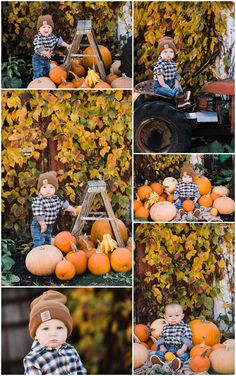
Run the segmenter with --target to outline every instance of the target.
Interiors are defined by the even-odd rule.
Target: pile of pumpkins
[[[109,49],[99,44],[99,47],[106,71],[111,70],[104,81],[99,76],[95,57],[91,56],[86,56],[82,58],[76,57],[73,58],[69,74],[62,66],[58,66],[56,62],[52,61],[50,65],[50,70],[49,77],[40,77],[30,82],[27,88],[32,89],[53,89],[57,88],[64,89],[89,88],[103,89],[116,88],[120,88],[125,89],[132,88],[132,79],[128,77],[120,71],[120,61],[118,60],[112,62],[112,57]],[[92,51],[91,47],[87,47],[82,54],[87,55],[91,55]],[[69,75],[74,77],[72,80],[68,81]],[[91,80],[87,80],[90,75],[95,78]]]
[[[137,197],[133,202],[134,217],[138,218],[147,219],[151,218],[155,222],[168,222],[174,219],[177,213],[177,210],[173,202],[174,193],[178,182],[174,177],[167,177],[161,182],[154,182],[149,185],[147,181],[137,189]],[[195,175],[193,179],[197,186],[201,196],[198,201],[199,205],[203,207],[211,208],[210,212],[212,216],[223,215],[229,215],[233,213],[235,209],[235,201],[229,197],[229,189],[224,186],[217,186],[212,188],[211,182],[207,177]],[[183,203],[182,206],[186,213],[194,210],[195,206],[194,201],[186,199]]]
[[[87,269],[94,275],[103,275],[110,272],[111,268],[116,272],[129,272],[132,268],[132,244],[130,239],[128,239],[128,231],[124,223],[120,220],[116,219],[117,226],[120,231],[121,237],[124,243],[127,244],[125,248],[119,248],[116,242],[113,238],[113,233],[109,221],[102,220],[98,220],[93,223],[91,231],[91,236],[81,235],[78,240],[68,231],[63,231],[56,235],[54,239],[53,245],[44,245],[33,248],[27,255],[25,260],[25,264],[28,271],[34,275],[41,276],[49,276],[55,274],[58,279],[63,280],[71,280],[77,275],[85,273]]]
[[[192,371],[197,373],[206,372],[210,369],[217,374],[234,374],[235,370],[235,339],[229,339],[220,344],[220,331],[214,323],[203,318],[198,318],[190,321],[189,325],[192,331],[192,338],[193,346],[190,352],[190,358],[189,365]],[[136,324],[134,327],[135,338],[139,338],[139,343],[134,343],[134,368],[139,368],[145,363],[149,355],[148,350],[156,351],[155,339],[157,340],[165,324],[165,319],[157,319],[149,326],[142,324]],[[172,361],[175,357],[174,353],[169,352],[165,354],[165,361]]]

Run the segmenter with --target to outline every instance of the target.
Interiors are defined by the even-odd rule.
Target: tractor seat
[[[139,84],[135,85],[134,90],[140,94],[146,94],[152,96],[160,97],[161,98],[170,99],[170,97],[158,94],[155,93],[152,86],[153,84],[153,80],[148,80],[146,81],[140,82]]]
[[[217,94],[219,94],[231,96],[235,95],[235,81],[232,79],[225,79],[221,80],[213,81],[207,83],[203,86],[203,90],[208,93]]]

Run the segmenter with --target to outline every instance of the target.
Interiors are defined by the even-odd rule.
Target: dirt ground
[[[63,281],[59,280],[56,276],[45,277],[41,277],[33,275],[29,273],[25,266],[25,260],[26,254],[19,251],[14,254],[15,265],[11,269],[12,273],[16,275],[20,278],[20,282],[13,284],[19,286],[77,286],[87,286],[91,287],[96,286],[116,287],[123,286],[132,286],[132,272],[124,273],[117,273],[113,271],[105,275],[101,276],[95,276],[88,272],[88,270],[85,274],[76,277],[69,281]]]

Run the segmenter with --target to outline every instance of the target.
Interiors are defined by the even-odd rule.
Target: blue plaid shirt
[[[46,348],[39,343],[38,341],[34,341],[32,345],[31,350],[25,357],[23,361],[25,372],[24,374],[29,375],[69,375],[83,375],[87,373],[87,370],[84,368],[79,355],[73,346],[72,346],[67,343],[62,344],[59,349],[51,348]]]
[[[172,325],[168,324],[164,325],[163,329],[156,343],[158,345],[156,346],[163,344],[163,345],[167,345],[182,346],[183,344],[187,344],[188,348],[191,349],[193,345],[192,342],[192,332],[188,324],[187,324],[182,321],[177,325]]]

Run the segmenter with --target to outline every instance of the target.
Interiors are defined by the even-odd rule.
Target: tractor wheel
[[[137,107],[134,113],[134,138],[135,152],[142,153],[155,153],[186,152],[190,151],[191,141],[191,125],[183,112],[174,106],[160,101],[150,102],[141,104]]]

